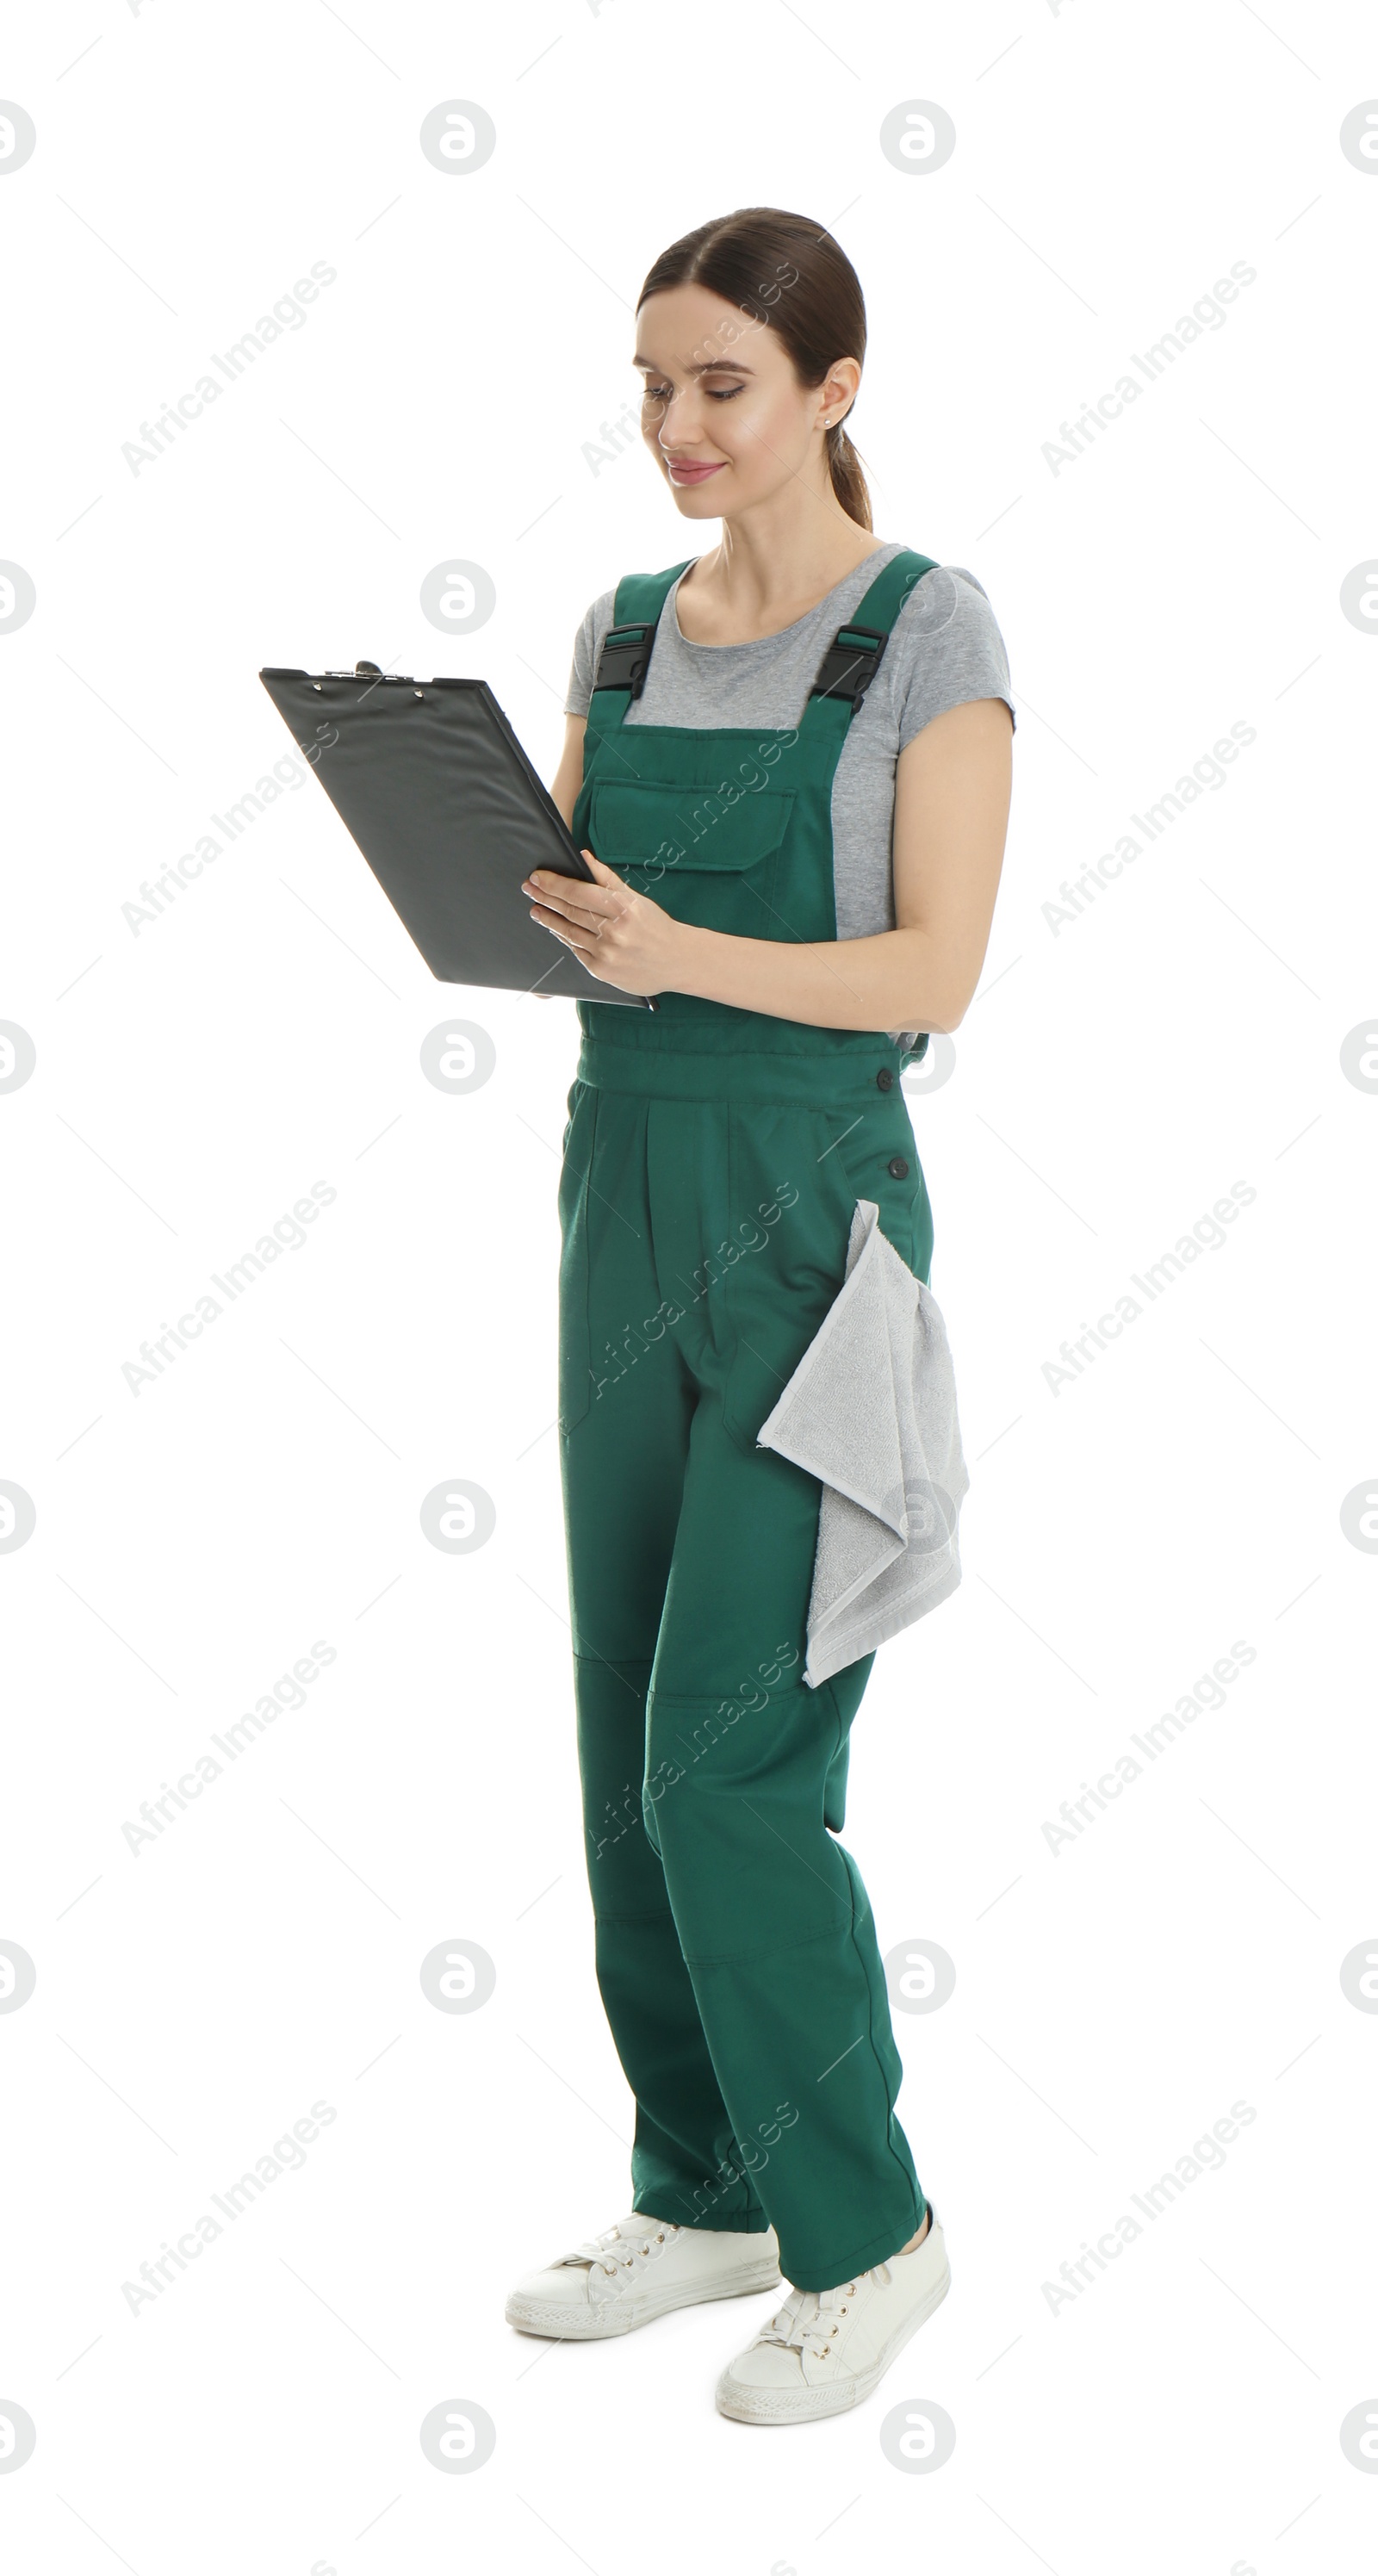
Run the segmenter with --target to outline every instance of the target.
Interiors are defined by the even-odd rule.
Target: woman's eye
[[[668,386],[647,384],[644,388],[644,402],[664,404],[671,399],[671,390]],[[704,388],[710,399],[721,402],[733,399],[745,389],[743,385],[739,384],[726,389]]]

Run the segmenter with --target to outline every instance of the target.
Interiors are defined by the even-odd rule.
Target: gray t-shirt
[[[892,849],[896,765],[901,751],[935,716],[959,704],[994,696],[1014,710],[1005,647],[984,589],[970,572],[941,565],[914,584],[891,631],[881,666],[846,734],[834,779],[832,801],[835,907],[840,940],[894,929]],[[889,542],[871,555],[806,615],[775,635],[741,644],[704,646],[680,632],[674,583],[662,611],[643,695],[628,708],[627,725],[790,728],[798,725],[825,652],[837,629],[857,614],[865,591],[902,546]],[[586,716],[599,652],[614,618],[615,591],[609,590],[589,607],[576,638],[565,711]]]

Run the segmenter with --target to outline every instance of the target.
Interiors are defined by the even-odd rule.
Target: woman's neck
[[[697,561],[679,584],[675,603],[682,633],[691,641],[715,643],[757,640],[778,632],[803,616],[884,543],[847,516],[830,491],[825,498],[805,486],[735,520],[723,519],[719,545]]]

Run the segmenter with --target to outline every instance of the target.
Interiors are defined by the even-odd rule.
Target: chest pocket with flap
[[[778,872],[794,791],[742,791],[731,802],[719,787],[599,781],[593,787],[590,811],[590,845],[597,856],[624,876],[630,888],[649,897],[677,919],[732,935],[759,938],[781,935],[775,917]]]

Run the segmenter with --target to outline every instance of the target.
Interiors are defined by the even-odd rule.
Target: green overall
[[[841,1844],[849,1733],[874,1657],[865,1655],[815,1691],[801,1677],[822,1486],[755,1437],[842,1286],[855,1201],[876,1201],[884,1234],[927,1284],[933,1223],[899,1076],[908,1055],[884,1034],[824,1029],[667,991],[654,1011],[580,1001],[582,1047],[569,1099],[560,1194],[560,1426],[582,1788],[600,1991],[636,2107],[634,2210],[686,2226],[751,2233],[775,2226],[788,2279],[820,2290],[894,2254],[921,2225],[926,2205],[894,2106],[901,2075],[872,1915],[857,1868]],[[750,939],[836,942],[831,814],[833,776],[852,713],[905,597],[931,560],[906,551],[884,567],[829,650],[797,729],[627,726],[669,587],[684,567],[622,580],[589,711],[573,836],[679,920]]]

